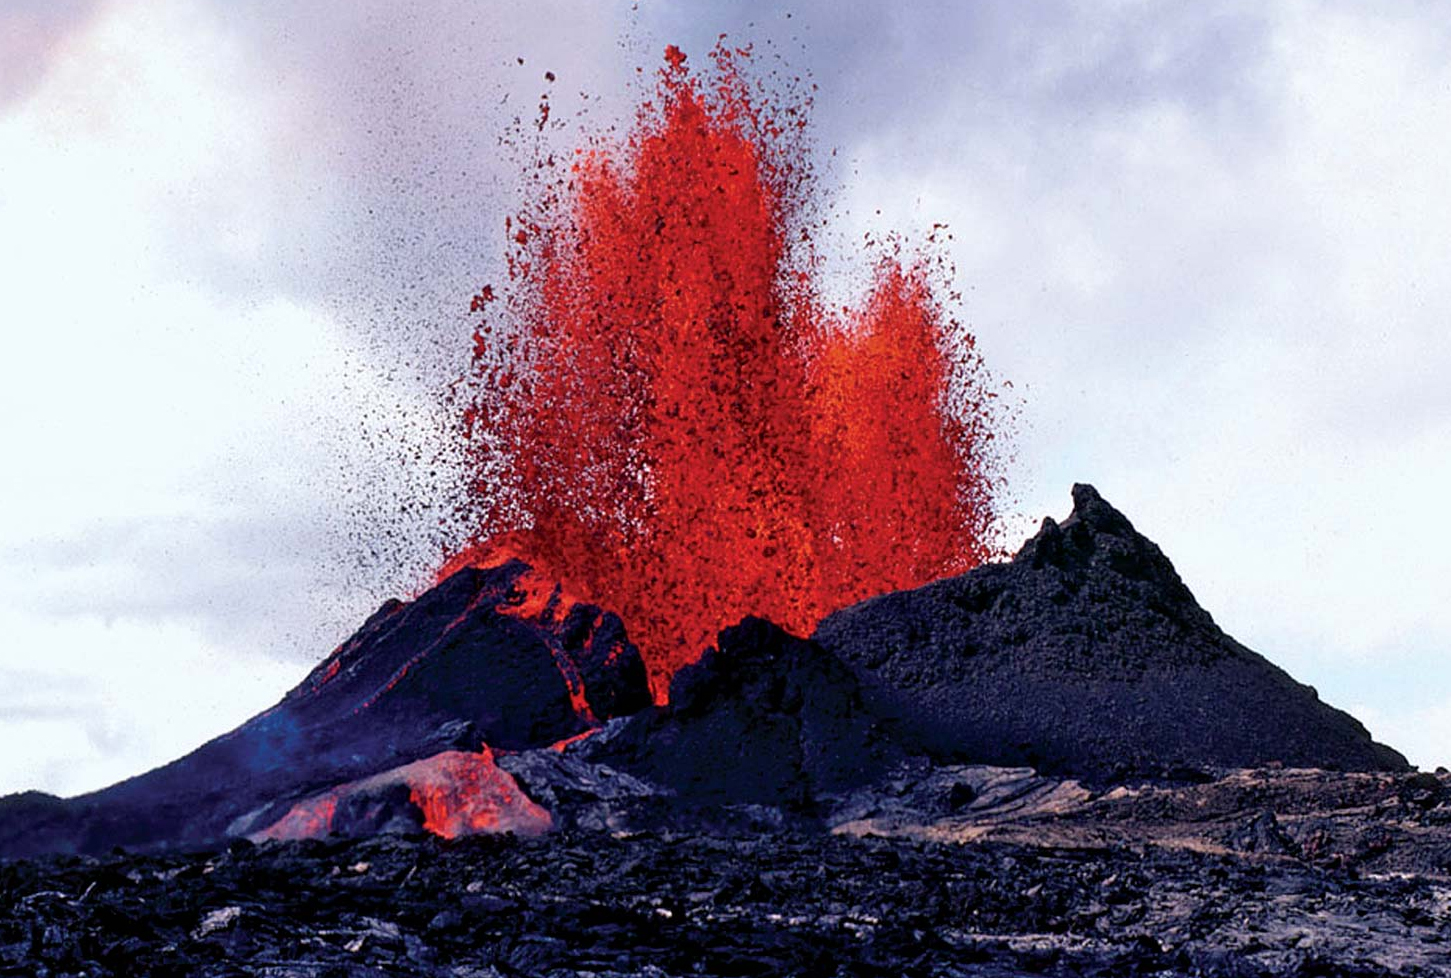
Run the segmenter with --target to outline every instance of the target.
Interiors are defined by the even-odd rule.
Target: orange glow
[[[399,771],[410,787],[410,798],[424,815],[423,827],[429,832],[447,838],[490,832],[511,831],[522,834],[536,834],[548,830],[552,823],[550,813],[524,795],[511,775],[495,766],[491,751],[486,747],[479,753],[448,752],[407,766]]]
[[[400,784],[408,786],[410,800],[422,816],[422,827],[431,833],[448,838],[480,833],[507,832],[535,836],[552,828],[552,815],[525,795],[511,775],[494,765],[492,753],[486,746],[478,753],[444,752],[356,782],[349,783],[296,803],[281,819],[250,837],[256,839],[292,840],[325,838],[337,828],[336,822],[339,805],[355,797],[366,797],[372,792]]]
[[[338,797],[332,792],[297,803],[278,821],[258,834],[257,838],[285,841],[325,838],[332,832]]]
[[[550,745],[549,749],[561,754],[571,745],[589,738],[599,731],[597,727],[562,739]]]
[[[805,635],[826,612],[863,597],[969,569],[987,558],[994,520],[989,398],[973,346],[935,296],[941,268],[928,260],[882,256],[864,307],[830,314],[815,293],[810,204],[814,189],[803,146],[808,100],[783,101],[742,76],[750,52],[717,46],[708,75],[697,77],[672,45],[654,99],[641,106],[633,132],[622,142],[596,141],[566,165],[543,159],[538,168],[556,174],[520,214],[507,219],[509,287],[481,289],[472,306],[484,316],[474,335],[474,386],[462,412],[462,428],[477,464],[467,515],[476,531],[440,574],[509,551],[621,617],[647,660],[657,700],[677,668],[697,658],[720,628],[755,613]],[[545,599],[542,584],[526,598],[530,609]]]
[[[317,693],[338,674],[341,668],[342,658],[339,650],[335,652],[323,668],[321,673],[313,682],[311,689],[312,694]]]

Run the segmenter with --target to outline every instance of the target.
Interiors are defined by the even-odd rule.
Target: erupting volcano
[[[537,196],[508,218],[508,281],[479,290],[471,382],[456,387],[472,470],[465,515],[471,534],[438,575],[516,555],[623,617],[650,664],[652,689],[661,698],[674,671],[697,658],[719,629],[747,615],[763,615],[803,635],[827,612],[863,598],[968,570],[991,556],[990,534],[995,524],[992,393],[972,339],[945,305],[946,269],[931,251],[904,257],[900,245],[875,256],[872,283],[858,308],[830,308],[818,285],[823,257],[813,238],[816,186],[806,149],[809,97],[778,96],[746,74],[751,52],[720,42],[706,72],[694,73],[677,47],[668,47],[655,98],[643,102],[624,140],[598,140],[566,162],[543,154]]]
[[[809,95],[800,80],[754,80],[751,54],[719,43],[702,71],[673,46],[626,131],[526,160],[524,202],[507,215],[507,277],[478,289],[471,365],[447,393],[467,472],[458,526],[432,586],[406,600],[389,599],[271,707],[164,765],[76,798],[31,791],[0,797],[0,975],[416,975],[426,978],[579,974],[663,978],[757,975],[1350,976],[1451,974],[1451,771],[1418,772],[1354,718],[1221,629],[1158,545],[1089,483],[1074,484],[1067,518],[1050,518],[1009,558],[996,547],[1000,411],[973,339],[958,320],[938,225],[918,251],[891,237],[854,257],[869,273],[846,305],[826,288],[828,221],[810,160]],[[107,731],[98,675],[67,672],[77,699],[60,717]],[[546,97],[527,147],[563,130]],[[77,592],[74,614],[116,611]]]

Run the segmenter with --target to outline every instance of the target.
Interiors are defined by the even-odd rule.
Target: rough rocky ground
[[[1024,770],[967,767],[912,771],[836,800],[835,831],[641,832],[566,831],[538,839],[483,835],[451,842],[425,835],[253,844],[238,840],[218,851],[0,861],[0,976],[211,975],[340,976],[416,975],[467,978],[525,975],[743,976],[748,975],[1158,975],[1167,976],[1451,975],[1451,776],[1239,770],[1209,783],[1121,788],[1102,793]]]
[[[535,841],[483,836],[452,843],[426,837],[234,846],[215,854],[57,858],[0,866],[0,975],[218,975],[329,976],[688,975],[1451,975],[1451,881],[1363,875],[1297,863],[1271,865],[1230,855],[1158,849],[1048,849],[1001,843],[958,845],[882,839],[772,834],[737,838],[578,835]]]
[[[913,770],[910,766],[877,785],[839,798],[827,821],[835,833],[891,836],[942,842],[994,841],[1065,849],[1150,848],[1236,855],[1273,864],[1307,863],[1328,870],[1353,869],[1356,873],[1451,877],[1451,776],[1431,774],[1337,773],[1318,770],[1256,769],[1231,771],[1204,783],[1121,786],[1095,792],[1074,781],[1039,776],[1033,770],[962,766]]]

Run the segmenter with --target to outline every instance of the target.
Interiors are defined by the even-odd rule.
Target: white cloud
[[[0,713],[12,760],[0,771],[0,792],[24,787],[74,791],[173,756],[274,700],[386,596],[419,585],[435,560],[452,464],[438,438],[442,412],[428,386],[461,367],[469,338],[462,316],[478,278],[494,269],[503,207],[491,194],[515,162],[496,143],[502,125],[515,112],[531,116],[553,68],[556,113],[575,113],[580,90],[613,91],[624,74],[610,26],[628,9],[621,2],[583,10],[563,1],[549,18],[538,5],[441,2],[422,9],[383,3],[312,3],[304,12],[163,0],[145,5],[113,0],[77,14],[48,36],[0,115],[0,265],[6,269],[6,356],[0,359],[0,616],[13,633],[0,648],[0,666],[28,705]],[[91,685],[60,695],[46,677],[85,672]],[[161,720],[179,699],[200,706],[172,725]]]
[[[114,7],[55,52],[50,74],[0,125],[0,262],[7,270],[5,356],[0,359],[0,491],[7,503],[0,515],[0,670],[15,678],[0,718],[9,747],[0,790],[32,786],[66,791],[90,787],[176,755],[273,701],[369,609],[372,594],[335,592],[349,575],[335,566],[337,538],[351,531],[337,515],[342,462],[365,432],[365,419],[383,423],[402,412],[399,395],[359,372],[347,338],[322,310],[282,297],[243,297],[187,276],[176,254],[190,242],[241,262],[261,262],[271,214],[263,207],[272,133],[246,88],[236,84],[237,50],[187,4]],[[64,676],[64,691],[44,679]]]

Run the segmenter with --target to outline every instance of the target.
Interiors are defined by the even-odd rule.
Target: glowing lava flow
[[[378,831],[382,822],[398,813],[398,801],[389,794],[389,788],[403,788],[426,831],[448,838],[484,833],[507,832],[535,836],[552,828],[551,814],[526,796],[510,774],[495,766],[492,752],[485,746],[479,753],[444,752],[297,802],[280,819],[251,837],[256,841],[325,838],[334,832],[360,829],[366,832]],[[351,821],[365,821],[363,825],[338,824],[345,809]]]
[[[691,74],[679,49],[668,48],[657,99],[644,103],[628,140],[581,151],[506,228],[510,242],[508,289],[484,288],[473,302],[485,318],[475,334],[473,394],[462,416],[476,471],[468,516],[476,531],[439,575],[512,549],[623,619],[648,661],[657,698],[678,667],[697,658],[719,628],[755,613],[804,634],[828,611],[866,596],[968,569],[987,558],[994,520],[990,397],[970,338],[958,328],[932,290],[941,270],[930,262],[881,257],[867,301],[859,310],[830,314],[812,285],[816,259],[806,217],[813,186],[801,143],[808,103],[785,104],[744,79],[740,68],[749,52],[717,46],[707,78]]]
[[[407,766],[399,772],[410,786],[410,798],[423,814],[423,827],[431,833],[449,838],[481,833],[510,831],[520,834],[540,834],[552,826],[550,813],[536,804],[521,791],[511,775],[496,766],[488,748],[477,754],[449,752]]]

